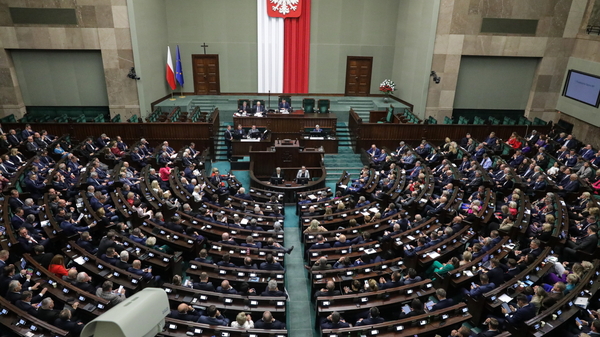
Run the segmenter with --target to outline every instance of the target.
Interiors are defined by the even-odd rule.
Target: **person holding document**
[[[283,174],[280,167],[277,167],[275,171],[272,175],[270,179],[270,183],[274,185],[282,184],[284,181]]]
[[[264,106],[262,105],[260,101],[257,101],[255,106],[253,108],[253,112],[254,114],[259,113],[264,113],[266,111]]]
[[[280,110],[289,111],[291,109],[291,105],[285,100],[287,99],[282,99],[280,103],[279,104],[279,108]]]
[[[248,105],[247,101],[243,101],[242,105],[240,107],[239,105],[238,112],[241,113],[251,113],[251,109]]]
[[[259,138],[261,137],[261,133],[259,129],[256,128],[256,125],[252,125],[251,129],[248,132],[247,137],[250,138]]]

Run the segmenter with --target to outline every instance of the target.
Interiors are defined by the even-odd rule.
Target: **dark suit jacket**
[[[270,264],[266,262],[262,262],[259,268],[262,270],[284,270],[284,269],[279,262],[275,262],[271,264]]]
[[[489,282],[499,286],[500,285],[504,283],[504,270],[500,267],[496,267],[488,272]]]
[[[39,308],[37,314],[37,318],[51,324],[57,319],[60,312],[59,310],[51,309],[47,309]]]
[[[191,312],[181,313],[177,310],[171,310],[171,311],[168,316],[171,318],[177,319],[181,320],[192,321],[196,322],[200,317],[200,312],[195,310],[196,311]]]
[[[17,300],[15,303],[15,306],[32,316],[36,317],[37,315],[37,310],[29,303],[27,303],[21,300]]]
[[[215,291],[215,289],[212,283],[213,282],[200,282],[196,283],[193,283],[194,290],[195,289],[196,289],[208,291]]]
[[[274,322],[267,323],[260,319],[255,322],[255,328],[258,329],[285,329],[285,324],[277,320],[272,321]]]
[[[529,303],[529,304],[516,310],[515,312],[510,314],[506,319],[508,323],[514,326],[520,326],[526,321],[534,317],[536,313],[536,308],[533,304]]]
[[[586,237],[574,247],[574,249],[579,250],[580,250],[591,253],[594,251],[598,244],[598,236],[595,234]]]
[[[442,300],[432,306],[431,312],[449,307],[453,305],[454,305],[454,301],[451,299],[447,299],[449,298]]]
[[[356,323],[355,326],[364,326],[376,324],[385,322],[383,321],[385,320],[381,317],[378,317],[374,318],[371,317],[364,319],[361,321]]]

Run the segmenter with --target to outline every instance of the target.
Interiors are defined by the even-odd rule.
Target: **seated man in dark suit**
[[[193,283],[193,288],[196,289],[208,291],[215,291],[215,289],[212,283],[213,282],[209,282],[209,277],[207,273],[203,271],[200,275],[200,282],[197,283]]]
[[[230,257],[229,253],[225,253],[222,258],[222,260],[217,263],[218,266],[227,267],[236,267],[236,265],[230,262]]]
[[[384,320],[380,315],[379,309],[376,307],[372,307],[369,312],[369,316],[366,318],[361,318],[356,322],[355,326],[366,326],[381,323],[385,322],[384,321]]]
[[[36,317],[37,315],[37,308],[38,304],[32,304],[31,301],[33,297],[32,292],[30,291],[23,291],[21,294],[21,299],[15,302],[15,306],[32,316]]]
[[[285,329],[285,324],[279,321],[274,318],[273,317],[270,311],[264,311],[262,319],[259,320],[255,322],[255,328],[258,329]]]
[[[446,308],[451,306],[454,305],[454,301],[451,299],[447,299],[446,296],[446,292],[444,289],[440,288],[436,290],[436,297],[438,300],[438,302],[432,306],[430,312],[434,312],[434,311]]]
[[[250,113],[252,112],[250,106],[249,106],[247,101],[243,101],[242,103],[243,104],[238,107],[238,113]]]
[[[261,131],[258,129],[257,129],[256,125],[252,125],[251,129],[248,132],[247,137],[250,138],[260,138],[261,136]]]
[[[282,99],[280,103],[279,104],[279,109],[282,110],[289,111],[291,108],[290,102],[289,104],[286,100],[287,99]]]
[[[470,290],[463,289],[467,294],[473,298],[475,298],[494,289],[496,286],[492,283],[489,282],[489,278],[487,274],[483,273],[481,274],[480,275],[480,280],[481,284],[477,285],[477,284],[471,286]]]
[[[579,250],[584,251],[592,254],[598,245],[598,225],[590,225],[587,229],[587,236],[579,240],[573,237],[565,243],[565,247],[563,252],[563,256],[566,261],[575,261],[580,259],[577,256],[577,251]]]
[[[41,306],[38,310],[37,314],[37,318],[42,320],[48,323],[53,324],[60,314],[59,310],[54,309],[54,302],[51,297],[46,297],[41,301]]]
[[[309,250],[320,249],[331,248],[330,244],[326,242],[325,243],[325,239],[322,234],[318,234],[316,237],[317,242],[310,246]]]
[[[17,230],[19,235],[17,239],[21,246],[24,251],[28,253],[32,253],[35,246],[39,244],[47,248],[50,242],[49,240],[39,235],[35,234],[30,234],[26,227],[22,227]]]
[[[213,305],[212,305],[208,307],[206,311],[206,315],[201,315],[197,322],[212,325],[218,325],[227,326],[229,323],[229,319],[221,315],[220,311]]]
[[[320,325],[322,329],[333,329],[344,328],[351,327],[349,323],[345,322],[345,320],[341,318],[340,314],[336,311],[331,314],[325,318],[322,318],[321,323]]]
[[[195,310],[192,306],[185,303],[178,304],[177,310],[173,310],[169,313],[168,317],[181,320],[197,322],[200,317],[200,312]]]
[[[276,262],[272,254],[268,253],[265,258],[265,262],[261,262],[259,269],[264,270],[284,270],[284,269],[279,262]]]
[[[89,282],[92,280],[90,276],[85,272],[79,272],[76,277],[76,281],[72,284],[78,288],[89,293],[94,294],[96,293],[96,288]]]
[[[526,321],[532,318],[536,315],[537,310],[534,304],[530,303],[526,295],[522,294],[518,294],[516,297],[517,303],[517,309],[510,305],[511,312],[509,312],[504,308],[502,308],[502,313],[504,314],[505,320],[506,325],[510,325],[514,327],[519,327],[523,325]],[[498,319],[499,323],[503,320]]]
[[[77,336],[80,334],[83,329],[84,325],[81,321],[71,321],[71,311],[67,309],[63,309],[60,313],[58,318],[54,321],[54,325],[59,328],[70,332],[72,335]]]
[[[230,284],[228,280],[224,280],[221,282],[221,286],[217,287],[216,291],[225,294],[236,294],[238,293]]]
[[[287,299],[287,296],[285,292],[278,289],[277,281],[275,279],[272,279],[268,282],[267,289],[259,295],[262,296],[269,296],[273,297],[278,296],[285,296]]]
[[[266,112],[266,108],[262,105],[260,101],[257,101],[255,105],[253,107],[252,111],[254,114],[258,113],[262,113]]]
[[[236,197],[247,200],[252,201],[253,201],[253,199],[251,195],[247,193],[244,187],[240,187],[237,194],[233,195]]]
[[[328,281],[325,288],[322,288],[313,295],[315,299],[322,296],[336,296],[341,294],[340,290],[336,290],[335,288],[335,284],[332,280]]]

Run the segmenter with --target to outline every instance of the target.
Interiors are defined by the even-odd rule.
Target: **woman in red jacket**
[[[65,268],[64,263],[64,258],[61,254],[56,254],[52,259],[49,265],[48,270],[52,273],[59,277],[67,276],[69,271]]]
[[[118,159],[118,157],[122,157],[125,153],[119,149],[116,141],[112,141],[110,145],[110,150]]]

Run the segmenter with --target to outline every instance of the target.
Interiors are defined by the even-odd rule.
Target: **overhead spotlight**
[[[433,77],[433,81],[437,84],[439,84],[441,80],[441,77],[438,76],[435,71],[431,71],[431,72],[430,76]]]

